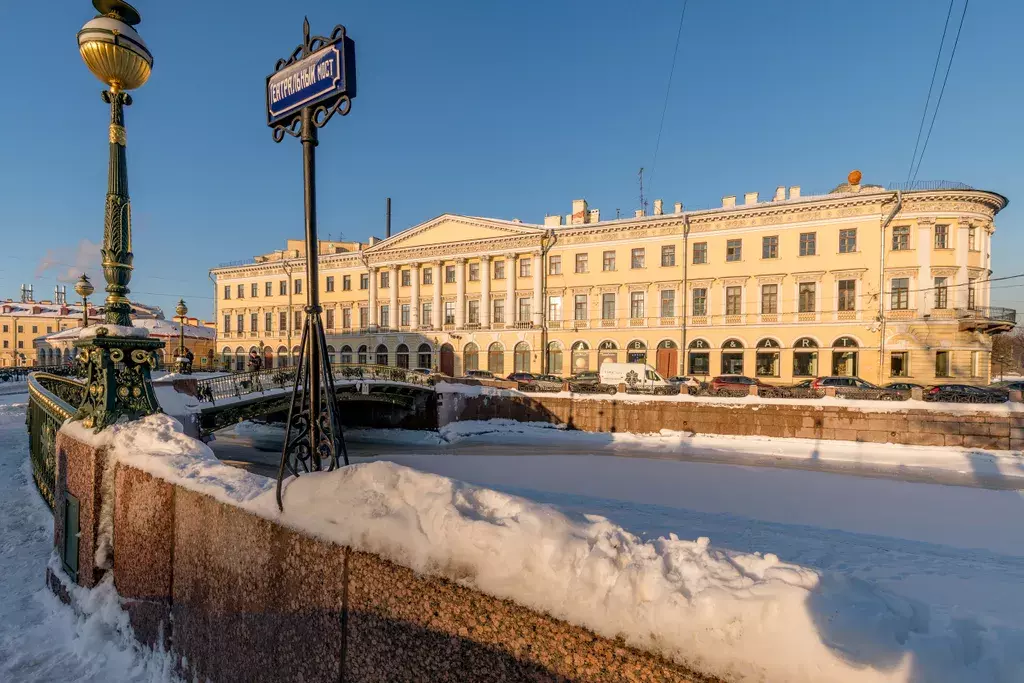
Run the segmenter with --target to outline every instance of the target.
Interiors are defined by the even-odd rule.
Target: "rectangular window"
[[[480,320],[479,315],[479,310],[480,304],[479,300],[468,300],[467,322],[473,324],[479,324]]]
[[[402,304],[400,310],[400,325],[404,327],[408,327],[411,323],[411,311],[410,304]]]
[[[531,319],[531,303],[532,299],[528,297],[519,298],[518,315],[518,320],[524,322],[529,322]]]
[[[343,308],[342,311],[342,325],[343,329],[351,329],[352,325],[352,308]]]
[[[741,260],[742,256],[742,240],[739,239],[727,240],[726,257],[727,262],[736,262]]]
[[[935,362],[935,377],[950,377],[950,351],[936,351]]]
[[[288,294],[287,283],[286,279],[279,282],[279,295],[284,296]]]
[[[328,330],[333,330],[334,326],[335,318],[334,314],[335,312],[333,308],[327,308],[325,314],[326,312],[326,326]]]
[[[978,251],[977,238],[977,228],[972,226],[968,228],[968,247],[970,251]]]
[[[264,318],[264,327],[267,334],[271,333],[273,329],[273,314],[270,312],[266,312]]]
[[[411,286],[411,270],[406,269],[401,271],[401,286],[406,287]]]
[[[519,258],[519,277],[531,277],[532,273],[532,259],[528,258]]]
[[[891,280],[891,295],[890,308],[893,310],[905,310],[909,308],[909,278],[896,278]]]
[[[455,266],[449,265],[445,267],[445,283],[455,283],[456,279],[456,273]]]
[[[298,295],[302,294],[302,279],[295,279],[293,289],[294,295]]]
[[[980,364],[981,355],[981,351],[971,351],[971,376],[976,378],[981,376],[981,362]]]
[[[505,279],[505,268],[506,262],[503,260],[498,260],[494,262],[494,276],[493,274],[494,279]]]
[[[707,242],[698,242],[693,245],[693,264],[707,264]]]
[[[369,273],[364,273],[360,275],[360,290],[367,290],[369,285]]]
[[[359,307],[359,327],[362,329],[366,329],[368,326],[368,307]]]
[[[909,353],[904,351],[899,352],[892,352],[890,355],[890,377],[905,377],[909,376]]]
[[[561,255],[552,255],[548,257],[548,275],[560,275],[562,271],[561,268]]]
[[[379,306],[378,313],[378,326],[383,327],[391,327],[390,314],[390,307],[387,303]]]
[[[226,334],[231,332],[231,320],[230,315],[223,315],[223,330]]]
[[[244,315],[238,314],[236,317],[237,332],[244,332]]]
[[[223,297],[226,301],[231,299],[231,290],[230,285],[224,285],[224,293]]]
[[[444,302],[444,324],[455,324],[455,302],[447,301],[449,302]]]
[[[577,253],[575,256],[575,273],[584,273],[588,272],[588,253]]]
[[[854,311],[856,308],[856,280],[840,280],[838,283],[838,311]]]
[[[645,315],[645,301],[644,292],[630,292],[630,318],[643,318]]]
[[[816,232],[809,232],[807,233],[801,233],[799,241],[799,256],[810,256],[816,254]]]
[[[496,323],[505,323],[505,313],[504,300],[495,300],[493,303],[493,310],[492,321]]]
[[[603,251],[603,263],[602,267],[603,271],[615,271],[615,251],[609,250],[611,251]]]
[[[773,259],[778,258],[778,236],[766,236],[762,238],[762,259]]]
[[[855,229],[843,229],[839,231],[839,253],[853,253],[857,251],[857,230]]]
[[[557,321],[561,320],[561,296],[552,296],[548,298],[548,320]]]
[[[385,289],[390,287],[390,270],[380,270],[379,284],[380,288]]]
[[[255,332],[258,330],[258,313],[250,313],[250,331]]]
[[[669,289],[661,290],[661,309],[660,314],[662,318],[670,318],[675,316],[675,290]]]
[[[480,281],[480,263],[469,263],[468,266],[468,281]]]
[[[937,249],[944,249],[948,248],[949,225],[936,225],[934,229],[934,247]]]
[[[635,248],[631,250],[631,269],[640,269],[645,267],[645,248]]]
[[[335,288],[335,280],[334,276],[326,276],[325,290],[328,292],[333,292]]]
[[[892,233],[892,251],[907,250],[910,248],[910,230],[909,226],[894,226]]]
[[[242,284],[238,284],[236,290],[237,288],[237,298],[239,299],[244,298],[244,285]]]
[[[934,277],[934,309],[943,309],[947,308],[948,294],[948,277]]]
[[[707,315],[707,288],[694,288],[692,291],[692,315],[697,316],[703,316]]]
[[[740,315],[742,308],[742,288],[738,286],[731,286],[726,288],[726,315]]]
[[[427,302],[422,304],[420,325],[423,327],[432,327],[432,303]]]
[[[288,320],[286,312],[279,312],[279,332],[283,333],[287,331],[288,327]]]
[[[293,318],[294,318],[294,325],[293,330],[297,331],[302,329],[302,311],[295,310]]]
[[[588,320],[588,300],[586,294],[576,294],[574,297],[574,320]]]
[[[761,291],[761,314],[776,314],[778,311],[778,284],[767,284],[762,286]]]
[[[264,290],[266,298],[267,297],[271,297],[272,295],[272,282],[268,281],[266,282],[265,283]]]
[[[607,320],[613,320],[616,318],[615,311],[616,303],[615,299],[616,295],[613,293],[604,293],[602,296],[602,319]]]
[[[38,332],[38,326],[34,325],[32,327],[32,333],[34,334]]]
[[[661,265],[664,267],[671,267],[676,265],[675,254],[675,245],[663,245],[661,248]]]
[[[976,299],[975,278],[969,278],[968,283],[968,297],[967,306],[969,310],[974,310],[976,305]]]
[[[433,283],[433,268],[428,266],[422,270],[422,284],[429,285]]]
[[[345,275],[342,279],[342,287],[343,291],[351,291],[351,275]]]
[[[802,313],[807,313],[814,312],[816,308],[816,283],[799,283],[798,290],[798,311]]]
[[[258,283],[251,283],[250,290],[250,296],[254,298],[258,298]]]

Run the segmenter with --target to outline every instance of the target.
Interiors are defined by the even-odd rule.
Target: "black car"
[[[915,388],[924,390],[926,387],[919,384],[908,382],[892,382],[883,386],[882,388],[891,390],[908,392]]]
[[[533,381],[535,378],[535,374],[528,372],[512,372],[507,377],[507,381],[526,382]]]
[[[924,395],[925,400],[939,402],[974,403],[1001,403],[1007,401],[1007,395],[981,387],[963,384],[944,384],[932,386]]]

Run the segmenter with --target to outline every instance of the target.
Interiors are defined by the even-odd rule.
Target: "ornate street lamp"
[[[142,19],[132,6],[121,0],[92,0],[99,14],[84,25],[77,37],[81,56],[92,73],[110,89],[102,92],[102,100],[110,105],[108,182],[105,210],[103,246],[101,250],[103,272],[106,283],[105,318],[102,324],[85,328],[74,345],[86,354],[86,392],[75,418],[98,431],[124,417],[133,420],[160,410],[150,380],[150,371],[156,362],[155,351],[163,347],[163,342],[148,337],[144,329],[131,329],[131,305],[127,297],[133,262],[130,203],[127,184],[126,139],[123,108],[133,103],[128,91],[142,86],[150,76],[153,59],[143,40],[134,28]]]
[[[175,311],[180,320],[179,331],[179,346],[177,350],[177,371],[184,374],[189,374],[191,372],[187,358],[187,349],[185,345],[185,326],[188,309],[183,299],[179,299]]]
[[[88,327],[88,297],[93,294],[94,288],[87,275],[83,273],[75,286],[75,290],[82,298],[82,304],[83,308],[82,315],[82,327]]]

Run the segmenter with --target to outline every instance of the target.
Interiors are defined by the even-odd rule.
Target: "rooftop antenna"
[[[385,235],[385,239],[390,238],[391,236],[391,198],[387,196],[386,201],[386,216]]]
[[[640,195],[639,193],[640,207],[642,211],[642,215],[646,216],[647,210],[647,202],[644,196],[643,182],[643,178],[644,168],[642,167],[638,171]]]

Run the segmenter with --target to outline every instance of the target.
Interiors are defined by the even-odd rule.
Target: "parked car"
[[[709,388],[712,394],[727,391],[749,391],[750,386],[755,385],[762,387],[768,387],[770,386],[756,378],[752,378],[740,375],[721,375],[712,379],[709,385]]]
[[[1004,393],[966,384],[943,384],[930,387],[925,394],[925,400],[940,402],[975,403],[999,403],[1007,401],[1008,395]]]
[[[600,374],[596,371],[581,371],[571,376],[570,381],[575,384],[582,385],[591,384],[595,385],[600,383]]]
[[[907,397],[899,391],[881,387],[858,377],[844,376],[826,376],[815,379],[811,384],[811,388],[818,389],[823,389],[827,387],[835,387],[837,395],[874,400],[902,400]]]
[[[564,388],[565,380],[559,376],[548,374],[536,376],[534,383],[538,391],[560,391]]]
[[[573,375],[569,380],[570,390],[579,393],[602,393],[612,395],[617,392],[617,386],[608,384],[602,384],[600,378],[600,373],[597,371],[583,371]]]
[[[420,375],[427,376],[434,374],[432,370],[428,368],[423,368],[420,367],[412,369],[408,372]]]
[[[884,389],[899,391],[910,391],[913,389],[918,388],[923,390],[927,387],[919,384],[908,382],[892,382],[881,387]]]
[[[484,370],[470,370],[465,373],[466,378],[480,379],[484,379],[493,380],[498,378],[491,372]]]
[[[653,367],[644,363],[628,363],[606,362],[601,365],[599,373],[601,384],[617,386],[624,383],[629,390],[649,393],[668,394],[679,393],[679,387],[668,383]]]
[[[513,372],[508,375],[507,378],[508,381],[514,381],[518,382],[531,381],[536,377],[532,373],[526,372]]]
[[[1007,391],[1024,391],[1024,380],[1001,380],[990,384],[987,388],[990,390]]]

